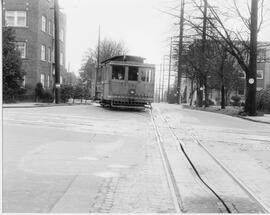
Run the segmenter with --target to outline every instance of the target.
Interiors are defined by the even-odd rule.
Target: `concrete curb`
[[[258,123],[270,124],[270,122],[263,121],[259,120],[251,119],[243,116],[237,115],[231,115],[223,113],[216,112],[212,111],[204,110],[189,108],[185,106],[184,105],[183,109],[193,110],[200,111],[208,112],[212,113],[221,114],[233,117],[235,117],[246,120]]]
[[[234,116],[245,120],[246,120],[259,123],[270,124],[270,122],[262,121],[248,118],[241,116]]]

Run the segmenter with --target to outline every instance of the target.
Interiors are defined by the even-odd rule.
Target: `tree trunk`
[[[225,109],[225,88],[224,84],[222,84],[221,89],[221,109]]]
[[[193,80],[191,80],[191,86],[190,99],[190,106],[192,106],[193,100],[194,88],[193,84]]]
[[[198,83],[197,88],[197,105],[198,107],[202,107],[203,105],[203,90],[200,89],[203,85],[201,80],[198,80],[199,85]]]
[[[205,85],[204,83],[205,90],[204,88],[205,98],[205,107],[209,107],[208,91],[207,79],[206,81],[205,79]]]

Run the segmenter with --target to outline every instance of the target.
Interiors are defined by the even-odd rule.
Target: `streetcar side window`
[[[113,65],[112,68],[112,79],[115,80],[124,80],[125,78],[125,66]]]
[[[129,66],[128,69],[128,80],[131,81],[138,81],[138,78],[139,68],[134,66]]]

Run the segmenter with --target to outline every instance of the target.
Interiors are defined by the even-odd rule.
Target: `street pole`
[[[205,54],[206,38],[207,19],[207,14],[208,4],[207,0],[204,0],[204,8],[203,21],[203,25],[202,42],[202,53],[204,59]],[[204,87],[205,95],[205,107],[208,107],[208,101],[207,90],[207,86]],[[202,71],[203,71],[202,78],[204,78],[205,74],[205,61],[203,58]],[[203,90],[201,90],[201,97],[203,101]],[[202,82],[200,87],[204,88],[203,87],[203,84],[207,85],[203,82]],[[207,81],[206,79],[205,81]]]
[[[246,97],[248,104],[248,109],[247,111],[250,116],[255,116],[256,114],[256,89],[257,69],[257,34],[258,28],[257,30],[258,20],[258,0],[252,0],[251,5],[251,23],[250,44],[250,55],[249,70],[249,74],[250,72],[247,82],[248,85],[247,90],[247,97]]]
[[[0,98],[3,103],[3,50],[3,27],[1,27],[0,32],[0,48],[1,52],[0,55],[0,73],[2,74],[0,80],[0,85],[2,90],[0,90],[1,93]],[[3,11],[3,0],[1,0],[0,9],[0,18],[2,26],[4,26],[4,23],[2,19],[3,17],[2,13]],[[2,124],[0,131],[0,134],[3,138],[3,126]],[[3,118],[3,111],[1,111],[0,116],[2,120]],[[0,173],[2,176],[3,174],[3,168],[1,168]],[[3,148],[0,149],[2,156],[3,154]],[[2,183],[1,190],[3,190],[3,185]]]
[[[185,0],[181,0],[180,23],[179,36],[178,53],[178,79],[177,84],[178,104],[182,103],[181,102],[181,78],[182,74],[181,68],[182,60],[183,42],[183,34],[184,18],[184,14]]]
[[[158,98],[159,102],[160,104],[161,99],[160,94],[161,96],[161,78],[162,68],[162,64],[160,64],[160,68],[159,77],[159,98],[158,96],[159,100]]]
[[[97,58],[97,66],[95,74],[95,78],[94,89],[94,99],[97,99],[97,80],[99,71],[100,61],[100,26],[99,24],[98,37],[98,51],[97,55],[98,53]]]
[[[164,102],[164,80],[165,76],[164,78],[165,74],[165,57],[167,56],[163,56],[163,68],[162,83],[162,102]]]
[[[169,62],[169,68],[168,81],[167,96],[167,103],[168,101],[170,90],[170,84],[171,70],[171,65],[172,51],[172,36],[171,39],[170,47]]]
[[[204,5],[203,18],[203,22],[202,39],[202,47],[201,51],[202,55],[200,60],[201,70],[200,75],[199,73],[198,81],[199,85],[197,88],[198,98],[197,96],[198,106],[201,107],[202,107],[203,103],[203,91],[204,79],[203,81],[205,74],[205,62],[204,58],[205,54],[206,38],[206,34],[207,16],[207,11],[208,5],[207,0],[204,0]],[[205,101],[205,106],[209,106],[207,104],[206,98]],[[205,89],[205,92],[207,92],[207,89]],[[206,96],[207,98],[207,95]]]
[[[60,103],[60,54],[59,37],[59,7],[58,0],[54,0],[54,13],[55,31],[55,103],[58,104]]]

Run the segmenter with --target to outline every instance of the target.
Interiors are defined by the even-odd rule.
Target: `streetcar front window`
[[[115,80],[124,80],[125,78],[125,66],[113,65],[112,68],[112,79]]]
[[[131,81],[138,81],[138,77],[139,69],[138,67],[130,66],[128,69],[128,80]]]
[[[149,68],[142,68],[141,71],[141,81],[147,82],[151,82],[152,72],[153,71]]]

